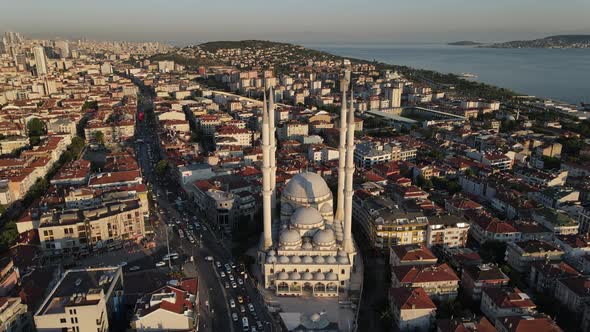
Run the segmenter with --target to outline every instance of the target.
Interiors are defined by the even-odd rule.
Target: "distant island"
[[[456,41],[458,42],[454,42],[448,43],[448,45],[457,46],[471,46],[482,45],[482,43],[471,41]]]
[[[493,48],[590,48],[590,35],[557,35],[555,36],[551,36],[540,39],[517,41],[513,41],[483,45],[478,47]]]

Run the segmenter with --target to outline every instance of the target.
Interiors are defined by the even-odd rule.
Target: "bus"
[[[249,322],[247,317],[243,317],[242,319],[243,331],[247,331],[251,330],[249,328]]]

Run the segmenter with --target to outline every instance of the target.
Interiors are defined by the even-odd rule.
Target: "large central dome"
[[[306,172],[295,175],[288,183],[282,194],[284,197],[294,201],[313,203],[332,196],[332,194],[324,179],[318,174],[310,172]]]

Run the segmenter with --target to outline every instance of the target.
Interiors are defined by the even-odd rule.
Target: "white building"
[[[339,151],[340,151],[339,165],[338,204],[335,216],[332,193],[325,181],[319,174],[307,172],[296,175],[287,184],[280,197],[280,213],[273,208],[276,192],[276,172],[274,114],[274,103],[271,97],[269,111],[264,103],[262,131],[263,167],[263,205],[264,227],[263,240],[258,259],[264,279],[264,287],[272,290],[278,295],[296,296],[307,295],[318,297],[339,297],[339,292],[350,288],[350,280],[356,252],[351,232],[352,222],[354,127],[354,110],[347,111],[344,99],[340,117],[344,119],[350,114],[348,122],[342,120]]]
[[[33,48],[33,53],[36,67],[37,73],[38,76],[47,75],[48,73],[48,69],[47,58],[43,46],[38,45]]]
[[[48,331],[101,332],[109,331],[110,321],[115,311],[123,310],[123,276],[121,267],[106,267],[102,268],[68,270],[51,291],[35,314],[34,319],[37,330],[42,331]]]

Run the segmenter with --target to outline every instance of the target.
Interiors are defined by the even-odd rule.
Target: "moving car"
[[[240,309],[239,307],[241,313],[245,313],[245,309],[246,310],[244,306],[245,305],[240,305]]]
[[[243,279],[241,278],[237,278],[238,283],[241,287],[243,284]]]
[[[253,313],[255,310],[254,306],[250,303],[249,302],[248,307],[249,311]]]
[[[157,268],[158,267],[162,267],[166,265],[166,262],[164,261],[160,261],[155,264]]]
[[[218,261],[215,263],[218,268],[222,267],[221,266],[221,263]]]
[[[232,317],[233,321],[238,321],[238,315],[234,312],[233,314],[232,312]]]
[[[136,271],[140,270],[140,267],[138,266],[133,266],[129,268],[129,271]]]
[[[230,306],[231,308],[235,308],[236,307],[236,303],[235,303],[234,299],[230,299]]]
[[[238,301],[240,304],[244,303],[243,297],[240,295],[238,297]]]
[[[225,282],[224,285],[225,288],[229,288],[230,286],[228,282]]]
[[[234,287],[234,289],[237,288],[237,285],[235,281],[231,283],[233,289]]]
[[[225,276],[226,276],[224,272],[222,271],[221,270],[220,275],[223,279]]]

